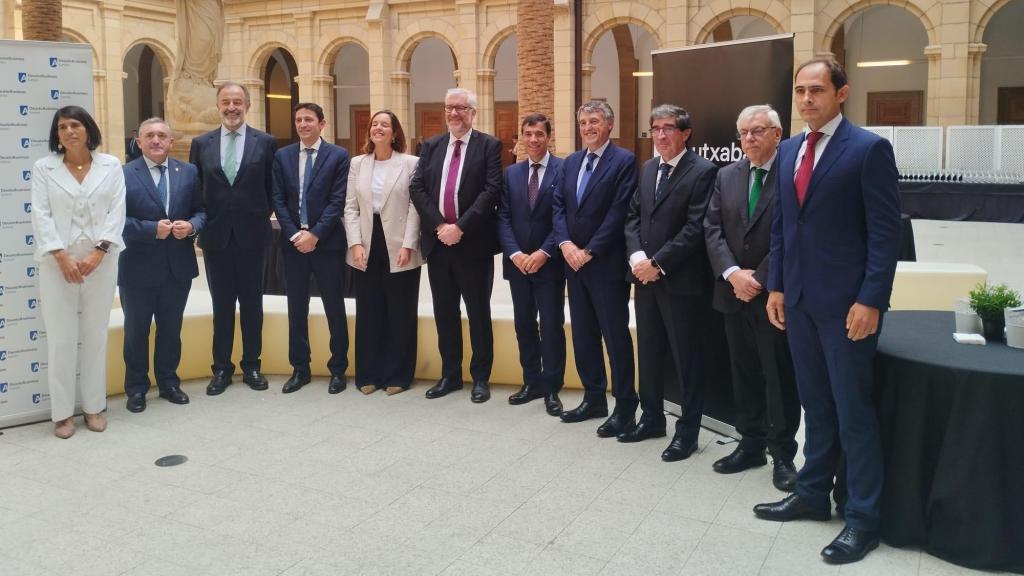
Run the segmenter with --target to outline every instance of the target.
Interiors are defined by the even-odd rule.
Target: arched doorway
[[[518,87],[517,46],[517,37],[513,34],[504,40],[496,52],[493,66],[494,74],[494,136],[502,142],[502,167],[508,166],[516,161],[516,154],[515,150],[518,138],[519,108],[517,99]]]
[[[448,44],[436,37],[428,37],[421,40],[412,53],[409,66],[410,78],[410,109],[413,115],[413,120],[407,123],[405,118],[401,120],[411,140],[410,149],[413,153],[417,153],[418,143],[432,136],[442,133],[447,129],[443,107],[445,94],[447,90],[457,85],[456,78],[457,63],[454,54]]]
[[[987,47],[981,61],[981,75],[979,124],[1024,124],[1024,36],[1020,32],[1020,25],[1024,20],[1024,0],[1012,0],[999,9],[990,19],[984,31],[983,42]]]
[[[611,138],[616,144],[636,153],[639,162],[650,157],[652,148],[647,132],[653,89],[651,57],[651,51],[658,48],[655,39],[647,30],[634,23],[617,25],[604,33],[595,44],[591,59],[590,98],[608,101],[616,117]]]
[[[123,65],[124,76],[123,83],[124,119],[126,134],[137,127],[141,121],[154,116],[164,117],[164,70],[154,50],[146,44],[140,44],[130,49],[126,55]]]
[[[757,16],[745,15],[738,15],[730,18],[717,26],[708,38],[706,42],[720,42],[747,39],[773,35],[777,34],[775,28],[767,21]]]
[[[298,102],[298,87],[294,80],[298,73],[297,66],[294,59],[288,51],[278,47],[270,54],[264,70],[265,118],[265,130],[276,139],[279,146],[284,146],[298,140],[292,117],[292,109]]]
[[[363,47],[354,43],[347,43],[339,49],[332,66],[334,107],[334,125],[335,143],[349,150],[353,155],[359,154],[364,142],[366,129],[369,124],[370,106],[369,63],[369,55]]]
[[[884,5],[870,7],[848,17],[833,39],[832,51],[846,69],[850,86],[849,96],[844,106],[844,114],[855,124],[871,126],[916,126],[925,125],[929,63],[923,52],[928,43],[927,33],[920,19],[901,7]]]

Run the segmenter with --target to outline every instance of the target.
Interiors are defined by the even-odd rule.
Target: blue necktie
[[[590,178],[593,172],[593,163],[598,157],[597,153],[590,152],[587,156],[587,161],[584,172],[576,193],[577,200],[577,204],[580,203],[587,187]]]
[[[157,186],[158,195],[162,204],[165,209],[165,212],[169,212],[167,180],[166,175],[167,166],[163,165],[156,166],[160,170],[160,175]]]
[[[301,227],[308,228],[307,197],[308,192],[312,178],[313,162],[313,155],[316,149],[310,148],[305,148],[306,156],[303,179],[303,189],[299,200],[300,222]]]
[[[657,202],[667,187],[667,183],[669,178],[669,174],[672,169],[672,165],[668,163],[662,163],[660,167],[660,177],[655,190],[655,201]]]

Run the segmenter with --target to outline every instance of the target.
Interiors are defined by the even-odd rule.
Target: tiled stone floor
[[[351,388],[336,396],[327,395],[323,378],[287,397],[279,393],[284,377],[272,377],[270,391],[254,393],[238,381],[219,397],[205,397],[203,381],[185,384],[193,403],[176,407],[151,395],[149,408],[142,414],[127,413],[122,396],[110,399],[108,431],[98,435],[82,427],[67,442],[53,438],[49,422],[8,429],[0,437],[0,574],[6,576],[95,575],[99,576],[426,575],[621,575],[868,574],[873,576],[971,574],[914,549],[900,550],[883,545],[862,563],[841,568],[824,565],[817,553],[841,528],[840,521],[774,524],[754,519],[752,505],[782,497],[770,484],[770,466],[732,476],[715,475],[710,464],[733,449],[712,433],[702,430],[699,453],[684,463],[664,464],[659,458],[665,439],[627,445],[595,436],[596,421],[568,425],[546,415],[538,402],[513,408],[504,401],[511,388],[496,387],[491,402],[474,406],[465,391],[434,401],[424,399],[425,382],[398,396],[363,396]],[[176,468],[157,468],[153,461],[168,454],[185,454],[190,461]],[[581,394],[570,390],[563,399],[574,406]]]

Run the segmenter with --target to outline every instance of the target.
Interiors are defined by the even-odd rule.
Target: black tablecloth
[[[1014,223],[1024,222],[1024,184],[982,184],[939,182],[900,182],[899,186],[903,212],[915,219],[924,219]]]
[[[955,326],[953,312],[889,312],[885,317],[876,360],[877,388],[885,469],[885,485],[882,498],[882,537],[893,546],[915,545],[949,561],[974,568],[1009,570],[1024,573],[1024,351],[993,342],[983,347],[955,343],[951,335]]]

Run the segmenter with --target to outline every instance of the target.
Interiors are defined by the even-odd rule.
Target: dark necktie
[[[534,208],[539,192],[539,170],[542,165],[539,163],[533,163],[531,176],[528,185],[528,199],[531,210]]]
[[[655,201],[657,202],[667,187],[667,183],[669,179],[669,174],[673,167],[670,163],[662,163],[659,168],[660,173],[660,177],[657,184],[655,192]]]
[[[593,163],[598,157],[597,153],[591,152],[587,155],[587,161],[584,172],[579,184],[576,195],[577,197],[577,205],[581,202],[587,187],[588,182],[593,172]]]
[[[313,161],[314,148],[305,148],[306,156],[303,178],[303,188],[299,200],[300,224],[302,228],[308,228],[307,197],[312,179]]]
[[[802,206],[804,202],[814,167],[815,153],[815,148],[817,143],[824,134],[821,132],[811,132],[807,134],[806,141],[805,151],[800,163],[794,182],[798,203]]]
[[[160,172],[160,176],[157,185],[158,194],[162,205],[165,209],[165,212],[169,212],[168,197],[168,191],[166,174],[167,166],[163,165],[158,165],[157,167]]]
[[[448,172],[444,190],[443,202],[445,221],[450,224],[454,224],[457,220],[455,196],[456,184],[458,180],[461,157],[461,152],[462,140],[456,140],[454,144],[455,147],[449,165]]]
[[[754,168],[754,180],[750,191],[748,203],[748,219],[752,219],[758,204],[763,184],[763,180],[766,170],[762,168]]]

